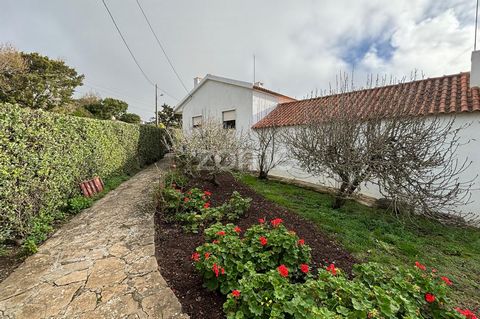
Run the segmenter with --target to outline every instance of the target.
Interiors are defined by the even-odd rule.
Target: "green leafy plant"
[[[475,314],[467,309],[456,308],[448,296],[449,287],[453,285],[450,279],[418,262],[410,268],[383,265],[375,263],[367,263],[354,266],[352,278],[348,278],[342,271],[331,264],[314,269],[310,267],[310,248],[292,232],[287,230],[280,219],[274,219],[267,225],[264,220],[260,220],[260,224],[250,227],[241,237],[241,230],[231,224],[226,225],[216,224],[205,230],[206,243],[196,249],[192,256],[196,268],[203,276],[205,286],[210,289],[217,289],[223,294],[228,295],[223,307],[228,318],[293,318],[297,319],[332,318],[459,318],[477,319]]]
[[[238,192],[234,191],[228,202],[216,207],[212,207],[210,201],[211,192],[207,191],[203,191],[197,188],[192,188],[184,193],[176,182],[171,182],[168,187],[161,188],[157,196],[157,201],[159,209],[163,211],[169,220],[182,223],[186,231],[198,232],[199,228],[210,224],[214,222],[227,221],[231,221],[235,220],[244,214],[250,208],[251,199],[242,197]],[[178,183],[184,183],[179,178]]]
[[[290,275],[292,279],[302,281],[305,277],[305,273],[299,268],[302,264],[306,265],[311,261],[310,249],[295,233],[288,230],[281,224],[281,220],[277,219],[272,221],[275,226],[264,223],[250,227],[241,237],[241,229],[231,224],[224,226],[218,223],[205,230],[205,238],[207,243],[197,248],[192,258],[196,261],[195,266],[205,279],[205,286],[210,289],[219,289],[224,294],[238,287],[238,280],[247,274],[258,273],[263,273],[282,265],[290,269]],[[221,277],[215,270],[215,265],[225,271]]]
[[[68,211],[73,214],[77,214],[78,213],[82,210],[89,207],[93,204],[93,200],[90,198],[85,197],[80,195],[78,195],[68,200]]]

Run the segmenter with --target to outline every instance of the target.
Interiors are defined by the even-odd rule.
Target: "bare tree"
[[[217,176],[222,172],[243,168],[242,161],[247,145],[245,136],[240,132],[230,129],[224,129],[222,123],[208,118],[203,120],[202,124],[188,132],[181,134],[172,139],[172,149],[175,153],[177,160],[187,174],[195,174],[198,170],[208,171],[211,181],[218,185]]]
[[[400,85],[396,94],[377,94],[368,102],[362,101],[361,107],[357,93],[348,91],[348,82],[344,80],[340,90],[322,98],[322,104],[305,109],[303,124],[290,129],[286,139],[292,155],[303,169],[315,176],[331,178],[340,183],[333,204],[334,209],[343,206],[347,198],[358,192],[362,184],[368,182],[378,186],[383,195],[392,200],[395,205],[407,203],[411,212],[445,220],[446,215],[440,212],[458,213],[458,207],[469,202],[473,180],[465,181],[461,180],[461,175],[470,165],[469,159],[459,160],[456,151],[461,144],[459,133],[464,127],[455,125],[455,117],[444,118],[420,115],[413,105],[405,102],[400,96],[407,93],[408,87]]]
[[[282,152],[280,148],[281,146],[281,138],[282,134],[281,129],[277,126],[272,126],[270,127],[254,129],[251,138],[251,149],[253,150],[253,154],[256,159],[258,171],[258,177],[261,179],[267,179],[270,171],[277,166],[283,164],[288,159],[287,152]]]

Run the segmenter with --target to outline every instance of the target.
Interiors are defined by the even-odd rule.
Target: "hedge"
[[[0,104],[0,244],[14,240],[18,241],[28,236],[35,224],[35,220],[44,216],[55,216],[55,212],[65,206],[68,199],[79,194],[79,183],[96,175],[104,179],[118,175],[134,173],[144,166],[159,160],[166,153],[162,140],[163,130],[152,126],[128,124],[122,122],[106,121],[69,116],[37,110],[32,110],[9,104]]]

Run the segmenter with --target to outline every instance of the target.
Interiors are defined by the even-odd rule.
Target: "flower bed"
[[[333,263],[319,268],[311,268],[310,247],[292,231],[288,230],[282,223],[281,219],[277,218],[268,223],[262,219],[243,233],[238,226],[217,224],[205,230],[205,238],[207,242],[197,248],[192,257],[197,269],[204,279],[204,286],[211,290],[217,290],[228,296],[223,308],[228,318],[401,318],[476,318],[468,309],[455,308],[446,295],[447,291],[452,284],[448,277],[439,275],[435,269],[430,269],[418,262],[409,269],[393,266],[387,267],[374,263],[359,264],[354,267],[352,280],[348,278]]]
[[[386,268],[376,264],[363,264],[352,267],[356,260],[309,222],[265,199],[234,179],[231,175],[225,174],[216,179],[221,183],[218,187],[200,179],[188,182],[184,189],[196,188],[211,191],[208,200],[212,207],[218,207],[227,202],[235,190],[244,198],[252,198],[250,208],[233,224],[215,224],[199,233],[185,232],[184,225],[170,222],[162,208],[156,216],[157,230],[157,258],[163,275],[181,302],[184,310],[193,318],[254,318],[298,318],[389,317],[396,318],[400,313],[409,314],[411,318],[417,318],[421,315],[426,318],[475,318],[465,309],[455,310],[446,297],[446,292],[449,288],[449,279],[419,265],[410,269]]]

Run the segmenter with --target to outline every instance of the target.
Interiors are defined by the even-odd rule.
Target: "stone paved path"
[[[67,223],[40,247],[38,253],[30,257],[0,284],[0,318],[181,318],[189,318],[181,312],[180,304],[160,274],[154,254],[154,231],[153,210],[150,192],[153,184],[158,178],[160,171],[153,165],[136,175]],[[156,164],[161,171],[168,165],[167,158]]]

